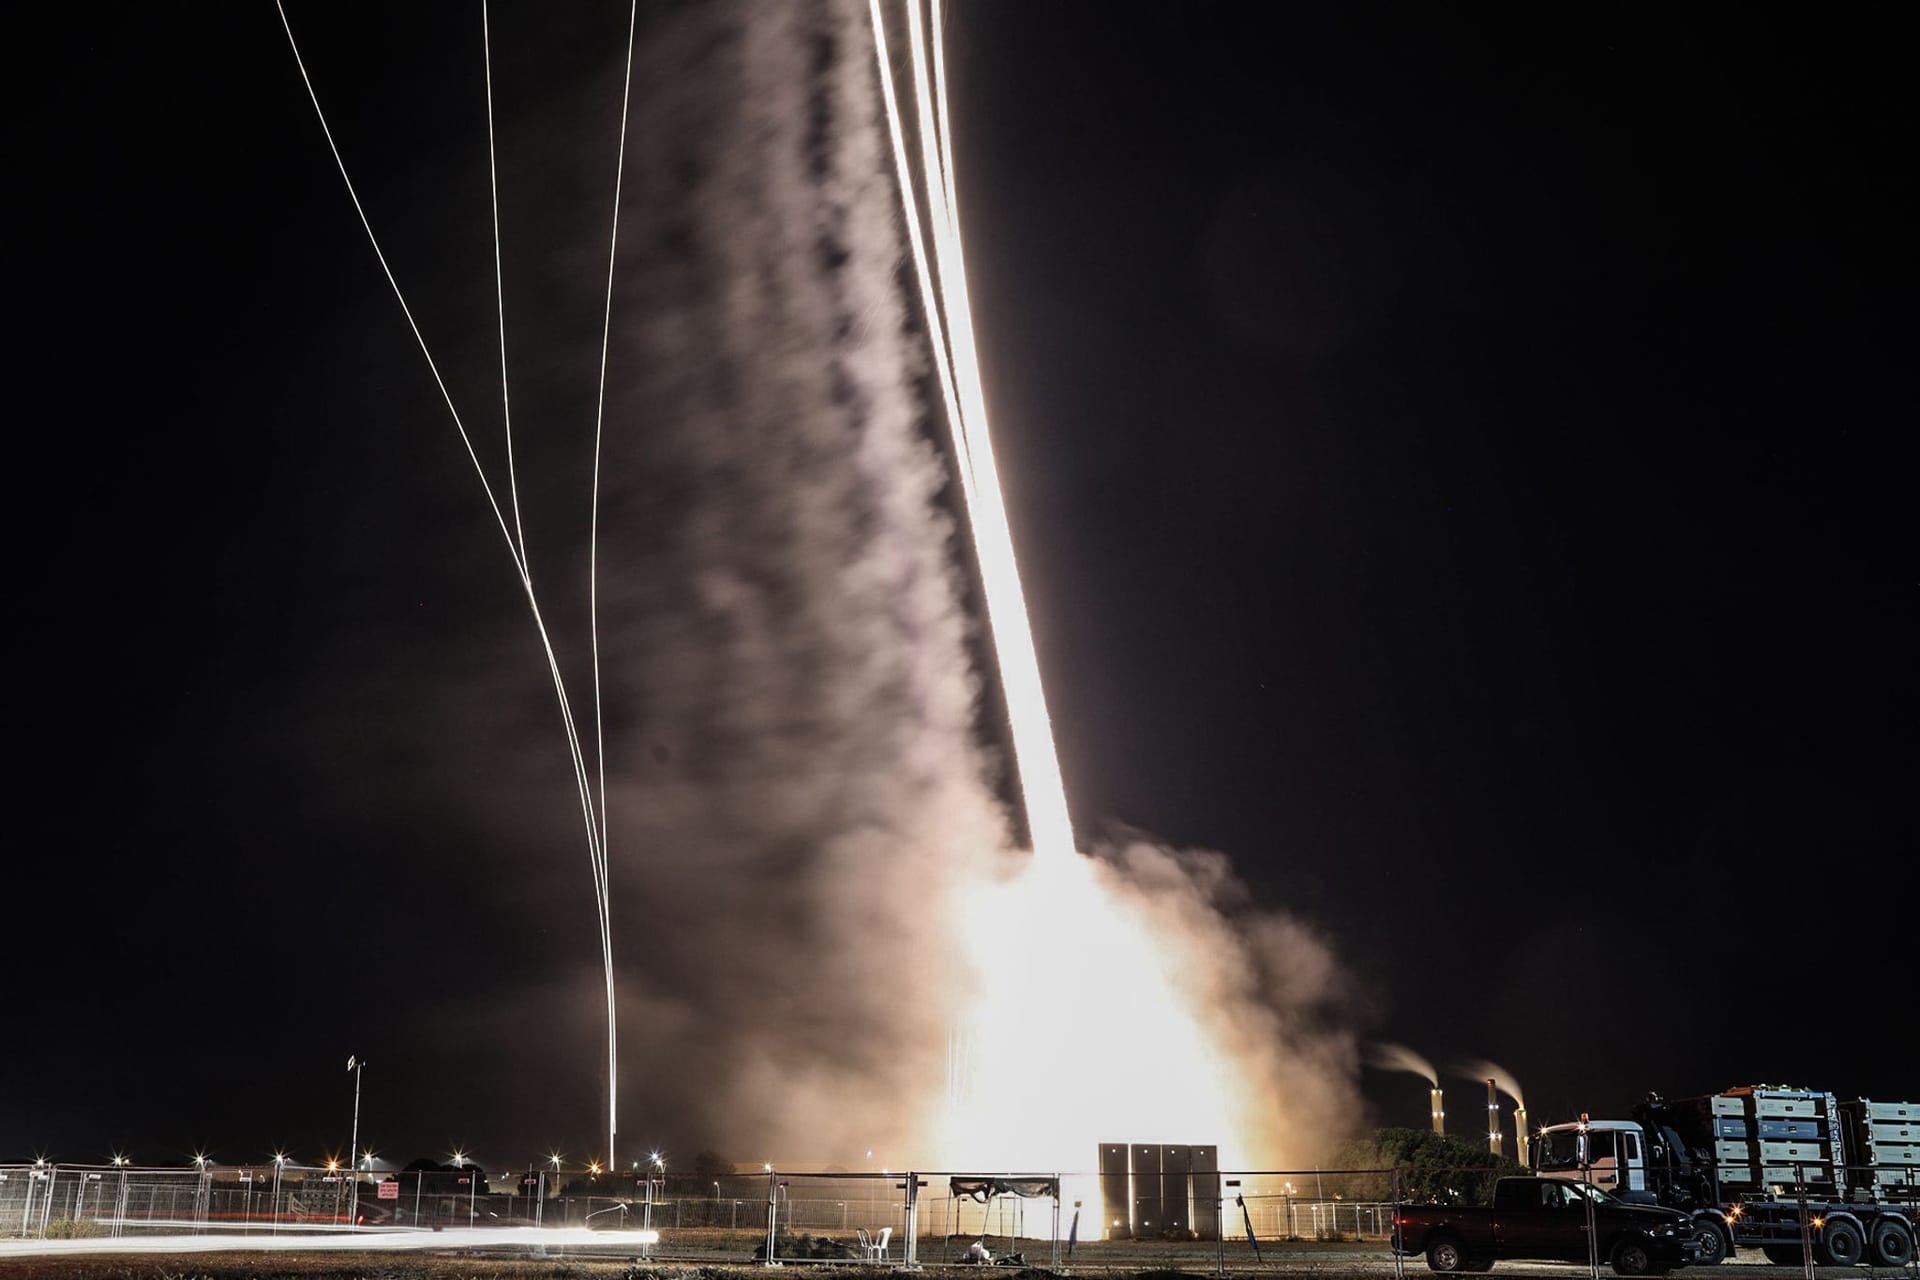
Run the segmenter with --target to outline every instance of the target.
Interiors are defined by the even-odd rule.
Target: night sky
[[[1208,7],[961,0],[949,25],[958,170],[988,397],[1070,801],[1083,837],[1130,831],[1228,853],[1256,899],[1316,926],[1351,973],[1351,1027],[1447,1064],[1486,1056],[1515,1073],[1539,1122],[1760,1080],[1876,1097],[1920,1096],[1898,1027],[1912,1018],[1915,584],[1905,362],[1910,254],[1893,19],[1854,13],[1807,24],[1755,10]],[[14,45],[6,92],[12,216],[15,792],[5,888],[12,974],[0,1027],[0,1158],[180,1160],[202,1145],[231,1160],[344,1144],[351,1052],[369,1059],[366,1131],[402,1160],[459,1142],[592,1142],[596,1064],[542,1028],[465,1016],[496,983],[594,961],[593,913],[556,723],[490,516],[333,169],[271,5],[75,12]],[[553,281],[592,276],[603,238],[625,10],[494,14],[510,337],[523,357],[530,544],[569,547],[586,483],[599,315]],[[377,229],[483,431],[497,398],[478,7],[305,6],[288,10]],[[1422,1124],[1425,1084],[1365,1071],[1373,1122]],[[494,713],[454,705],[509,642],[522,690]],[[643,927],[616,944],[643,965],[658,943]],[[473,815],[506,792],[532,806]]]

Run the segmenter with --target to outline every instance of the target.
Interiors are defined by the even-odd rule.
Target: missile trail
[[[595,728],[600,791],[597,798],[566,684],[533,584],[522,532],[512,455],[497,198],[494,194],[493,223],[497,302],[499,306],[503,416],[507,417],[509,490],[514,519],[511,528],[443,377],[365,212],[322,108],[281,1],[274,1],[307,93],[348,194],[380,266],[439,389],[505,543],[538,635],[561,717],[585,829],[597,911],[606,990],[608,1063],[607,1089],[608,1159],[611,1168],[616,1127],[617,1056],[615,980],[611,947],[610,900],[605,809],[604,742],[601,724],[597,637],[597,553],[589,556],[589,587],[594,615]],[[606,323],[610,328],[612,260],[617,247],[619,170],[623,164],[637,4],[634,0],[629,32],[627,86],[623,93],[620,163],[617,170]],[[483,3],[483,46],[485,50],[490,192],[495,181],[489,15]],[[606,335],[603,331],[601,395],[597,410],[593,501],[594,523],[597,532],[600,428],[603,415]]]
[[[929,324],[949,411],[958,442],[957,461],[1005,694],[1017,771],[1035,856],[1044,860],[1062,859],[1074,853],[1074,838],[1004,500],[994,460],[969,300],[945,121],[951,116],[945,100],[944,43],[934,40],[931,75],[920,0],[908,0],[909,44],[921,171],[916,184],[905,175],[906,129],[895,94],[880,0],[870,2],[882,77],[883,99],[898,166],[912,247],[924,297],[930,293]],[[916,188],[927,204],[933,251],[931,267],[919,225]]]

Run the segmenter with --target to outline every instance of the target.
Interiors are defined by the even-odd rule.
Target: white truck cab
[[[1589,1181],[1595,1186],[1628,1201],[1653,1199],[1647,1168],[1646,1138],[1641,1125],[1633,1121],[1602,1120],[1554,1125],[1543,1129],[1534,1143],[1534,1167],[1539,1176]]]

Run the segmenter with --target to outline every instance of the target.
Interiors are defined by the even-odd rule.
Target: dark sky
[[[949,28],[959,176],[989,399],[1072,808],[1085,834],[1129,827],[1229,853],[1260,899],[1316,922],[1357,977],[1356,1026],[1439,1061],[1490,1056],[1519,1076],[1537,1120],[1766,1079],[1879,1097],[1920,1093],[1891,1036],[1911,1014],[1915,566],[1902,351],[1912,346],[1891,20],[1857,14],[1795,20],[1731,7],[1639,14],[1601,5],[1515,13],[1438,6],[1249,8],[965,1]],[[218,10],[89,9],[12,46],[7,124],[13,231],[16,787],[5,890],[14,973],[0,1030],[0,1159],[231,1151],[342,1142],[350,1051],[393,1067],[377,1127],[412,1147],[487,1136],[447,1118],[501,1060],[496,1042],[422,1039],[423,1015],[585,938],[593,910],[576,848],[556,853],[550,893],[523,906],[459,871],[466,847],[498,838],[435,809],[503,767],[483,742],[388,746],[356,707],[436,714],[431,684],[513,591],[436,394],[345,202],[270,4]],[[477,9],[291,11],[377,221],[476,404],[485,404],[492,317]],[[625,14],[542,16],[501,7],[495,83],[507,141],[524,165],[556,118],[572,124],[556,150],[612,139],[611,81]],[[603,206],[565,186],[503,194],[508,218],[592,259]],[[575,362],[528,375],[530,403],[576,424],[591,405],[592,314],[527,340],[574,344]],[[1420,1123],[1424,1085],[1368,1073],[1376,1120]],[[551,248],[507,270],[538,317],[545,266],[576,263]],[[577,449],[529,498],[534,509],[585,482]],[[520,1048],[501,1090],[542,1088]],[[592,1088],[592,1067],[554,1067],[561,1088]]]

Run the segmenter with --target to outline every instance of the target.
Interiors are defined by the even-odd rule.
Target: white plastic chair
[[[863,1228],[856,1228],[857,1241],[861,1256],[863,1260],[871,1260],[873,1253],[873,1245],[868,1232]]]
[[[870,1238],[863,1229],[860,1233],[868,1261],[888,1262],[888,1250],[892,1228],[888,1226],[879,1230],[878,1235]]]

